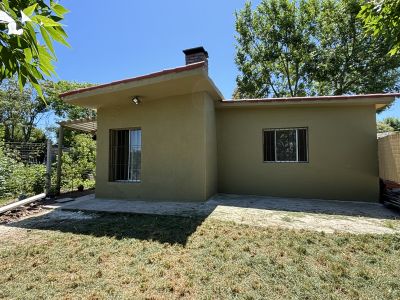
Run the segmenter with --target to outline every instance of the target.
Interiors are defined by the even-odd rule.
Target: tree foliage
[[[379,1],[368,1],[363,5],[358,17],[363,20],[366,30],[375,37],[382,37],[391,45],[389,53],[390,55],[394,55],[400,53],[400,28],[399,24],[400,20],[400,0],[381,0]]]
[[[0,145],[0,200],[6,198],[13,198],[17,196],[24,195],[26,196],[38,194],[44,191],[46,167],[40,164],[32,165],[26,165],[14,158]]]
[[[63,156],[63,186],[72,189],[79,185],[83,185],[87,187],[93,187],[94,181],[89,178],[91,175],[95,176],[96,157],[96,143],[89,134],[76,134],[73,138],[69,152],[65,153]]]
[[[398,118],[392,117],[388,117],[379,122],[377,122],[377,128],[378,132],[385,132],[400,131],[400,119]]]
[[[361,8],[358,0],[264,0],[253,10],[250,2],[246,3],[244,8],[236,13],[236,63],[240,73],[237,79],[237,88],[233,97],[250,98],[319,95],[331,95],[382,92],[397,90],[398,86],[400,59],[396,56],[386,56],[390,45],[382,39],[377,39],[364,34],[362,22],[356,17]]]
[[[12,78],[17,75],[19,84],[21,89],[27,82],[31,83],[41,98],[42,94],[39,82],[45,78],[45,76],[50,76],[55,74],[53,63],[56,58],[53,43],[54,40],[64,45],[69,46],[66,40],[67,35],[62,27],[61,22],[68,11],[62,6],[54,1],[36,0],[0,0],[0,82],[5,79]],[[44,41],[43,45],[40,41]]]
[[[43,87],[45,98],[56,115],[63,118],[74,119],[90,117],[96,116],[96,111],[91,109],[79,107],[79,106],[69,104],[60,99],[59,95],[65,92],[82,88],[93,86],[93,84],[89,83],[82,83],[62,80],[57,82],[46,80],[48,81],[43,82]]]
[[[3,81],[0,85],[0,122],[4,129],[4,140],[8,142],[26,142],[42,140],[44,139],[43,132],[36,128],[39,116],[49,111],[49,106],[44,103],[38,96],[37,93],[31,85],[26,85],[21,91],[16,79],[3,80]]]
[[[85,108],[74,105],[69,104],[63,101],[59,96],[62,93],[69,91],[87,87],[92,86],[94,84],[86,83],[82,83],[62,80],[57,82],[49,81],[45,81],[43,84],[44,95],[47,102],[56,116],[70,120],[91,117],[96,117],[96,111],[92,109]],[[70,147],[73,144],[74,138],[77,134],[77,131],[65,130],[64,135],[64,146]],[[59,128],[54,128],[55,132]]]

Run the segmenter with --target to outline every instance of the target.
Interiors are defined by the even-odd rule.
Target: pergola
[[[91,118],[84,118],[80,119],[70,120],[59,122],[60,127],[59,130],[58,141],[57,164],[56,191],[60,193],[61,183],[61,178],[62,156],[62,148],[64,137],[64,129],[69,129],[82,132],[95,134],[97,130],[97,121],[95,117]]]

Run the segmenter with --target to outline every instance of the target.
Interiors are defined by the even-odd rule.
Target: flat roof
[[[376,109],[379,109],[388,105],[397,97],[400,97],[400,93],[378,93],[376,94],[341,95],[325,96],[315,96],[293,97],[270,98],[248,99],[236,99],[222,100],[218,102],[217,107],[221,108],[236,107],[263,106],[274,106],[276,107],[289,106],[318,105],[375,105]]]
[[[214,101],[217,101],[224,98],[222,94],[208,75],[208,71],[205,62],[199,62],[157,72],[98,85],[67,92],[60,94],[61,99],[68,103],[84,107],[95,109],[108,106],[123,105],[131,102],[133,97],[139,97],[143,103],[158,99],[200,92],[208,92]]]
[[[59,95],[61,98],[82,93],[89,91],[96,90],[112,86],[133,82],[142,80],[161,76],[176,73],[182,72],[205,67],[205,62],[195,63],[191,64],[170,69],[166,69],[161,71],[139,76],[115,81],[109,83],[101,84],[93,86],[65,92]]]
[[[400,96],[400,93],[377,93],[375,94],[366,94],[344,95],[320,96],[312,96],[290,97],[264,98],[236,99],[227,99],[220,101],[224,103],[227,102],[231,103],[233,101],[238,103],[259,102],[287,102],[300,101],[298,102],[305,101],[319,101],[324,100],[322,101],[343,100],[363,99],[374,98],[386,98],[390,97],[392,98]]]

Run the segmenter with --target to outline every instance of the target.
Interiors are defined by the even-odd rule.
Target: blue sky
[[[234,62],[234,11],[243,7],[245,1],[185,1],[181,0],[159,1],[136,1],[120,0],[112,2],[103,0],[95,1],[80,1],[74,0],[61,2],[72,11],[67,15],[65,20],[66,28],[72,48],[57,47],[58,62],[56,64],[57,73],[61,79],[101,83],[148,73],[159,70],[184,65],[183,49],[194,47],[201,45],[209,52],[210,75],[226,97],[230,97],[235,84],[236,68]]]
[[[235,46],[234,11],[243,8],[244,0],[223,1],[213,0],[191,1],[178,0],[162,1],[136,1],[120,0],[111,2],[106,0],[90,1],[69,0],[60,2],[71,11],[66,17],[64,23],[69,36],[68,40],[72,47],[56,46],[57,59],[56,68],[58,79],[71,80],[82,82],[102,83],[120,79],[132,77],[182,65],[184,61],[183,49],[194,47],[202,45],[209,53],[209,73],[226,98],[230,98],[235,85],[237,70],[234,63]],[[400,105],[396,104],[392,108],[378,116],[379,119],[388,116],[400,116]],[[257,4],[259,0],[252,3]]]

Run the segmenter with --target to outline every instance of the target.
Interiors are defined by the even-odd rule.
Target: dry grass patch
[[[126,298],[169,299],[177,298],[198,299],[233,298],[244,299],[271,299],[284,298],[307,299],[400,299],[400,269],[398,263],[400,255],[400,237],[395,235],[371,235],[327,234],[314,232],[244,226],[215,220],[163,216],[102,214],[92,219],[75,220],[61,219],[51,221],[38,218],[33,222],[22,222],[13,225],[30,229],[25,239],[0,241],[0,298],[29,299],[53,298],[58,299],[75,299],[86,298],[93,299]]]

